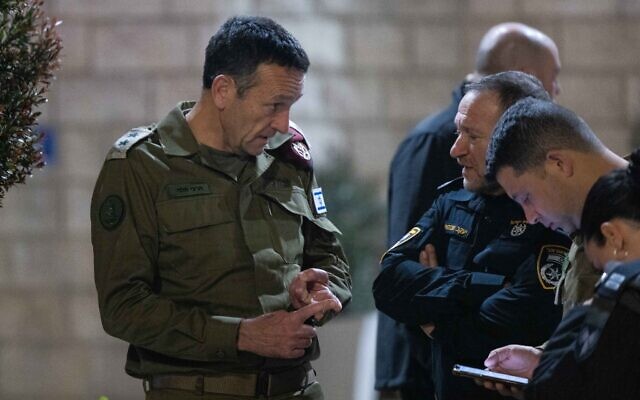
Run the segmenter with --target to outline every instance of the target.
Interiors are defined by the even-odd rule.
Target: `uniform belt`
[[[199,394],[210,393],[243,396],[274,396],[303,390],[316,381],[315,372],[309,363],[280,372],[236,373],[230,373],[212,376],[196,375],[156,375],[144,380],[143,384],[146,392],[153,389],[175,389],[195,392]]]

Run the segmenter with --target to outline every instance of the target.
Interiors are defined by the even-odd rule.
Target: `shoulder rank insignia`
[[[526,229],[527,231],[528,224],[526,220],[512,220],[510,224],[511,224],[510,235],[512,237],[516,237],[520,236],[525,233]]]
[[[541,247],[537,262],[537,271],[539,282],[544,289],[555,289],[559,282],[562,274],[562,267],[567,256],[569,249],[563,246],[553,245],[546,245]]]
[[[126,158],[128,150],[135,144],[147,137],[154,131],[152,126],[148,126],[146,127],[140,127],[134,128],[126,133],[117,140],[113,145],[107,156],[107,159],[122,159]]]
[[[301,168],[308,169],[312,169],[313,164],[310,152],[310,148],[302,131],[297,124],[292,121],[289,121],[288,139],[281,144],[276,145],[277,147],[270,148],[270,152],[278,158],[285,160]]]

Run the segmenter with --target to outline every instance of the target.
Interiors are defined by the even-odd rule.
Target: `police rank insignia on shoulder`
[[[569,251],[566,247],[557,245],[546,245],[541,247],[537,262],[537,272],[539,281],[542,287],[549,290],[555,289],[560,280],[562,273],[562,267]]]
[[[119,138],[113,145],[111,149],[107,155],[107,159],[122,159],[126,158],[127,152],[134,144],[138,142],[147,137],[153,133],[153,127],[140,127],[132,129]]]
[[[527,221],[523,220],[512,220],[511,222],[511,226],[510,235],[513,237],[517,237],[522,235],[526,230],[528,226],[528,225]]]

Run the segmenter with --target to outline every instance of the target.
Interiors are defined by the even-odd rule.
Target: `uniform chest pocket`
[[[207,196],[201,196],[185,199],[167,201],[157,204],[157,209],[160,228],[168,233],[175,233],[233,221],[233,217],[222,195],[209,195]]]
[[[240,230],[237,225],[233,214],[227,204],[224,197],[220,195],[207,195],[175,200],[170,200],[157,204],[158,221],[160,234],[160,247],[159,262],[161,267],[166,267],[169,273],[177,272],[183,276],[200,276],[203,270],[225,270],[234,266],[234,251]]]
[[[309,204],[309,200],[304,190],[299,187],[294,186],[289,188],[274,190],[268,190],[263,193],[271,205],[270,219],[272,228],[272,241],[277,252],[281,254],[285,261],[289,263],[301,263],[304,249],[304,238],[302,227],[306,220],[314,224],[323,230],[334,233],[339,233],[339,230],[324,216],[316,217],[313,212]]]
[[[305,192],[300,188],[294,187],[282,189],[265,191],[263,194],[267,203],[268,212],[265,218],[268,222],[269,228],[269,234],[274,250],[281,255],[285,262],[297,264],[301,263],[304,247],[304,239],[302,231],[302,225],[305,219],[312,220],[313,216]]]

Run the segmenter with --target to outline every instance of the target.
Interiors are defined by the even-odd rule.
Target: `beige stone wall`
[[[0,213],[0,399],[88,400],[105,394],[112,399],[142,399],[140,384],[123,373],[124,344],[102,333],[93,285],[88,213],[91,190],[104,155],[112,142],[128,128],[158,120],[179,100],[198,96],[203,49],[210,35],[228,15],[254,12],[274,17],[299,38],[313,59],[304,95],[293,115],[309,136],[320,168],[332,151],[343,151],[354,160],[357,173],[379,183],[381,197],[385,190],[388,163],[398,142],[419,119],[447,104],[452,87],[472,68],[474,49],[485,30],[498,21],[517,20],[537,26],[557,40],[564,68],[561,75],[562,93],[558,102],[579,112],[611,148],[622,153],[629,151],[632,126],[638,123],[640,107],[640,0],[267,0],[45,0],[50,14],[63,20],[64,66],[53,86],[41,122],[55,128],[58,148],[56,161],[9,194]],[[326,385],[346,385],[330,374],[323,379]],[[325,357],[332,357],[331,349],[325,349]]]

